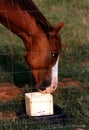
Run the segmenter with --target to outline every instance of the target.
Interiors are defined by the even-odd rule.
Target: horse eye
[[[51,55],[53,58],[57,58],[58,57],[58,53],[51,53]]]

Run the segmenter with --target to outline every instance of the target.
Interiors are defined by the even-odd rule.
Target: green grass
[[[31,124],[28,119],[20,120],[18,119],[14,122],[5,122],[0,124],[0,130],[33,130],[42,130],[40,129],[45,130],[46,128],[53,130],[75,130],[78,126],[83,127],[84,127],[84,130],[88,130],[89,128],[89,93],[88,95],[89,87],[89,66],[84,66],[80,64],[83,62],[89,62],[89,8],[89,0],[83,0],[85,1],[79,0],[34,0],[34,1],[40,9],[41,11],[53,26],[55,26],[59,22],[63,21],[64,22],[64,26],[61,31],[62,43],[63,46],[62,51],[62,59],[59,63],[59,81],[62,81],[63,78],[71,78],[80,82],[81,82],[81,85],[76,87],[70,86],[66,88],[60,88],[60,85],[57,91],[60,94],[54,94],[54,103],[55,103],[61,106],[66,112],[69,118],[69,122],[67,126],[54,125],[50,125],[46,126],[43,124],[35,124],[37,123],[31,121]],[[28,86],[32,84],[32,76],[29,68],[26,63],[24,58],[25,52],[25,48],[23,43],[20,38],[13,34],[4,27],[0,25],[0,83],[5,82],[9,82],[22,85],[27,87],[28,88],[24,91],[27,92],[29,87]],[[13,111],[13,110],[17,111],[22,105],[18,103],[20,99],[23,105],[23,98],[21,97],[15,101],[13,106],[13,103],[12,103],[0,105],[0,111],[9,110]],[[15,107],[14,105],[16,105],[16,109],[14,109]],[[14,71],[16,73],[11,73]]]

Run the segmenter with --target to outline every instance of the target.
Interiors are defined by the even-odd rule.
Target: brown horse
[[[2,24],[10,30],[17,35],[22,39],[27,50],[26,55],[26,60],[29,66],[31,67],[32,73],[35,79],[37,86],[39,89],[42,87],[47,91],[45,92],[52,92],[56,89],[57,83],[57,73],[55,73],[53,77],[53,71],[58,65],[58,63],[57,61],[61,51],[61,39],[59,34],[58,36],[58,33],[63,25],[63,23],[59,23],[56,27],[51,26],[49,22],[47,20],[39,10],[33,2],[32,0],[0,0],[0,23]],[[54,69],[53,68],[54,65]]]

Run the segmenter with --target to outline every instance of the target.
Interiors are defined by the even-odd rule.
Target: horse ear
[[[51,34],[55,34],[54,35],[58,33],[61,29],[64,24],[62,21],[61,23],[60,23],[55,27],[53,29],[51,33]]]

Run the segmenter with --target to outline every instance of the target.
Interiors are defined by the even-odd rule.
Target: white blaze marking
[[[57,88],[58,82],[58,64],[59,58],[58,58],[56,63],[52,68],[51,76],[52,78],[51,85],[45,89],[42,93],[50,93],[54,92]]]
[[[55,88],[56,90],[58,83],[58,64],[59,58],[58,58],[55,65],[52,67],[52,73],[51,74],[52,78],[51,85],[56,87]]]

